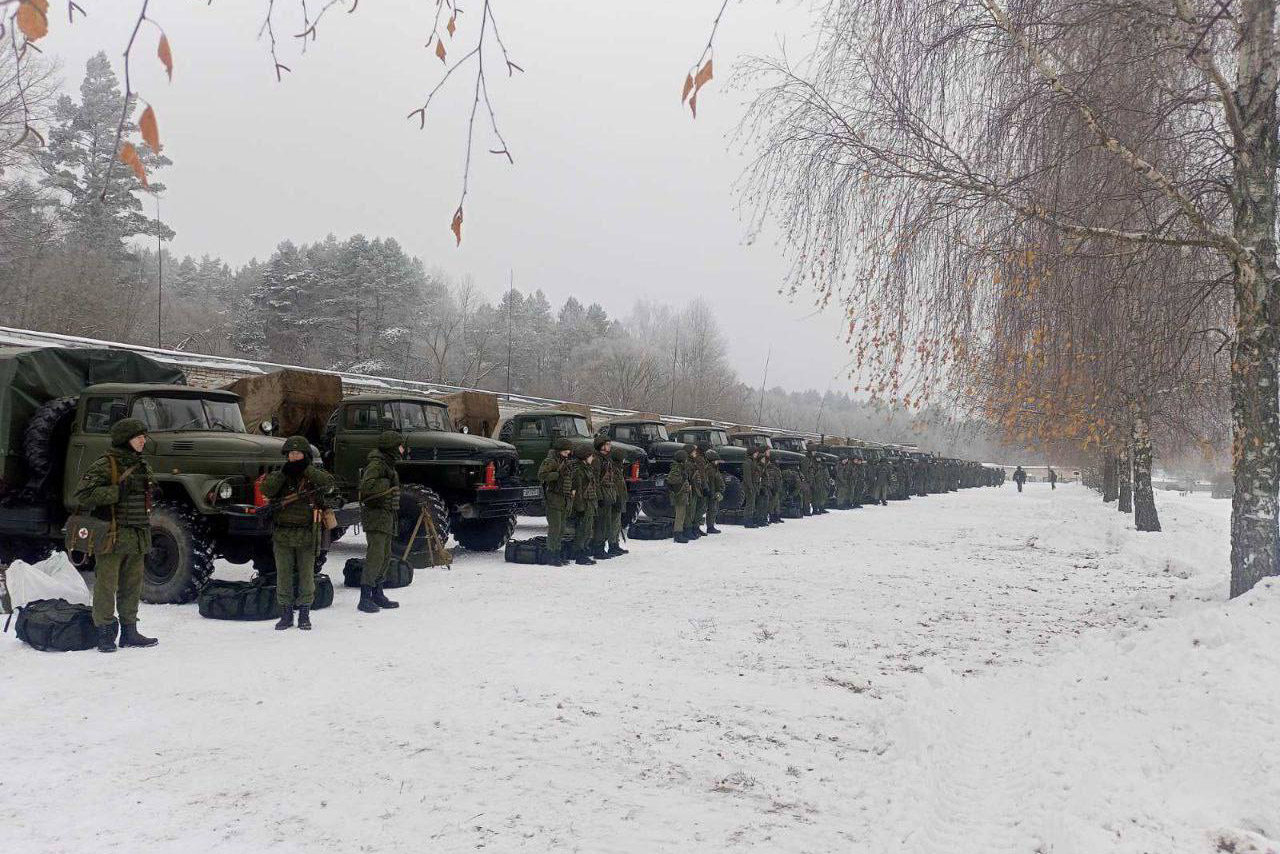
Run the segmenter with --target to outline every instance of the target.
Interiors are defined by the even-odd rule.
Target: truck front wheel
[[[450,532],[450,517],[444,501],[434,489],[417,484],[407,484],[400,487],[400,501],[397,524],[397,535],[393,538],[392,553],[396,558],[404,555],[413,536],[412,547],[409,551],[409,562],[416,568],[427,567],[427,534],[425,527],[418,524],[423,510],[428,510],[439,535],[442,547],[447,545]]]
[[[494,551],[500,548],[509,540],[516,527],[516,515],[512,514],[505,517],[482,519],[459,519],[454,524],[452,532],[454,537],[462,547],[472,551]]]
[[[213,543],[201,518],[187,506],[171,501],[160,501],[153,507],[150,517],[152,548],[146,557],[142,597],[143,601],[155,604],[180,604],[193,601],[203,585],[213,573]]]

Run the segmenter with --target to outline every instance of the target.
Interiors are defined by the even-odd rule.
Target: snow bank
[[[454,570],[422,573],[392,614],[358,615],[354,591],[342,590],[310,634],[201,620],[193,607],[143,607],[143,628],[162,637],[157,649],[51,655],[0,638],[0,694],[7,706],[5,759],[0,760],[0,845],[29,851],[381,851],[786,852],[1277,853],[1280,763],[1280,589],[1273,583],[1226,603],[1226,502],[1159,496],[1168,534],[1144,535],[1082,488],[1033,485],[1021,496],[1010,488],[978,490],[724,534],[695,544],[633,543],[633,555],[589,569],[513,567],[493,555],[459,554]],[[361,547],[357,538],[330,555],[331,575]]]

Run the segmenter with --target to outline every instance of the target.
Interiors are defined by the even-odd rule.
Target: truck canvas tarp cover
[[[283,436],[302,435],[315,444],[319,442],[327,419],[338,407],[342,399],[341,378],[333,374],[285,369],[267,375],[240,379],[223,388],[239,395],[241,413],[250,432],[261,433],[261,422],[274,420],[277,434]]]
[[[85,348],[32,348],[0,347],[0,479],[7,483],[20,483],[23,473],[23,440],[26,424],[38,407],[53,399],[79,395],[84,388],[101,382],[186,384],[184,374],[176,367],[159,363],[139,353],[121,350]]]

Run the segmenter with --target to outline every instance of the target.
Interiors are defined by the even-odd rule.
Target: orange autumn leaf
[[[437,43],[435,53],[442,63],[446,61],[446,50],[441,39],[437,38]]]
[[[463,210],[460,206],[455,213],[450,227],[456,238],[457,245],[460,245],[461,239],[461,234],[463,219]]]
[[[142,184],[144,188],[148,188],[149,185],[144,166],[136,149],[132,144],[125,142],[122,146],[120,152],[119,157],[122,162],[131,167],[135,175]]]
[[[29,42],[34,42],[45,36],[48,31],[48,0],[21,0],[16,15],[16,23],[19,30]]]
[[[157,51],[157,56],[164,66],[169,79],[172,80],[173,70],[173,59],[170,44],[166,35],[162,34],[159,43]]]
[[[712,60],[708,59],[701,69],[697,73],[694,82],[696,88],[700,89],[710,81],[713,75],[712,70]]]
[[[682,104],[688,99],[689,93],[694,89],[694,82],[692,74],[687,74],[683,87],[681,100]]]
[[[447,26],[447,30],[450,36],[452,37],[456,31],[456,12],[450,17]]]
[[[689,105],[691,109],[693,119],[696,119],[697,111],[697,93],[695,92],[689,100]]]
[[[139,123],[140,132],[147,145],[156,153],[160,153],[161,147],[156,116],[152,107],[148,104],[141,117]]]

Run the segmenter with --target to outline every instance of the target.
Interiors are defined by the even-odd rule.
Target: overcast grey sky
[[[699,295],[717,303],[735,367],[749,384],[758,384],[771,345],[770,385],[842,389],[846,356],[836,312],[815,316],[811,298],[790,302],[778,294],[786,266],[771,239],[747,246],[732,186],[745,163],[728,145],[746,94],[727,87],[730,70],[743,55],[774,52],[783,38],[794,53],[806,32],[804,6],[763,0],[731,1],[716,41],[717,78],[703,94],[696,123],[679,104],[680,83],[708,36],[720,0],[651,3],[581,0],[496,0],[503,39],[526,74],[489,81],[502,130],[516,159],[514,167],[487,153],[492,141],[480,120],[461,249],[448,229],[459,191],[472,78],[460,72],[434,107],[425,132],[407,118],[445,69],[425,46],[433,4],[427,0],[363,2],[354,14],[331,11],[305,56],[299,55],[297,3],[276,1],[280,54],[294,72],[276,84],[265,41],[256,38],[266,1],[153,2],[150,14],[166,29],[175,55],[174,81],[168,84],[155,54],[157,33],[144,28],[133,61],[135,89],[156,107],[165,150],[175,163],[165,173],[164,219],[177,231],[174,252],[219,255],[233,264],[267,256],[280,240],[313,241],[331,233],[394,237],[431,267],[473,277],[487,294],[500,295],[512,269],[518,289],[543,289],[555,305],[571,294],[621,316],[640,296],[677,304]],[[111,0],[71,27],[57,18],[44,48],[61,62],[66,86],[78,85],[87,56],[104,48],[118,65],[136,1]],[[460,50],[479,25],[479,4],[465,2],[455,50]]]

